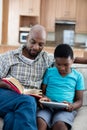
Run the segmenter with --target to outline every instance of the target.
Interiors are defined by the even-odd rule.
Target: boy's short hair
[[[72,60],[73,58],[73,51],[70,45],[66,44],[59,44],[55,49],[54,54],[54,58],[62,57],[63,59],[63,57],[66,58],[71,57]]]

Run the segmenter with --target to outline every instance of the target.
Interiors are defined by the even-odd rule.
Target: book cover
[[[28,88],[30,89],[25,89],[24,86],[22,86],[20,82],[16,79],[12,77],[8,78],[4,78],[1,80],[10,86],[11,87],[7,89],[10,89],[20,94],[25,94],[33,96],[39,99],[40,98],[42,97],[42,90],[38,89],[33,88],[35,89],[32,89]]]

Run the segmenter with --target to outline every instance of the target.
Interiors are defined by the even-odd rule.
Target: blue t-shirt
[[[57,68],[55,67],[51,68],[48,68],[46,72],[43,80],[43,84],[47,85],[46,90],[46,96],[50,98],[53,101],[61,102],[66,101],[72,103],[73,103],[74,98],[75,94],[75,91],[78,90],[82,90],[86,89],[84,87],[84,81],[83,77],[81,73],[74,69],[70,69],[72,70],[71,73],[70,73],[63,77],[61,76]]]

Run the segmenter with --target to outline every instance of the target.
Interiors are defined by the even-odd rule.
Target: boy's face
[[[60,57],[59,59],[59,57],[55,59],[56,63],[56,67],[58,68],[59,73],[63,76],[64,76],[71,72],[71,66],[73,62],[73,58],[72,60],[71,57],[65,58],[64,57],[62,58]]]

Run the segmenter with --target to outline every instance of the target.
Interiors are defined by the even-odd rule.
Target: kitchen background
[[[26,37],[30,30],[32,26],[38,23],[46,27],[47,33],[47,46],[55,46],[58,44],[62,43],[66,43],[78,48],[87,48],[87,4],[87,0],[0,0],[0,44],[3,45],[13,45],[17,46],[21,44],[26,42]]]

